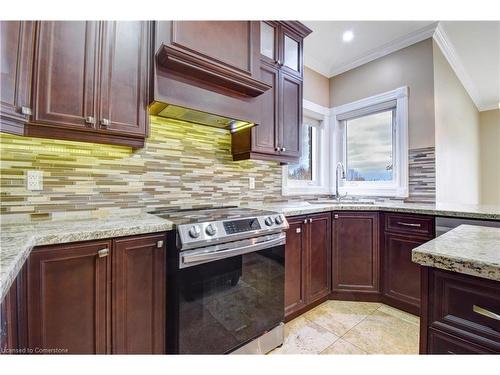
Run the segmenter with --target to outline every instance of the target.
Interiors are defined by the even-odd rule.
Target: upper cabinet
[[[0,48],[1,62],[0,67],[1,71],[0,82],[0,131],[16,134],[23,134],[23,124],[27,121],[28,117],[31,113],[30,104],[30,93],[34,27],[34,22],[28,21],[0,21]]]
[[[250,159],[261,159],[274,160],[286,163],[297,161],[301,153],[302,102],[303,56],[303,39],[312,31],[298,22],[289,22],[268,21],[260,23],[260,63],[261,79],[273,87],[261,96],[260,119],[256,127],[239,132],[233,134],[233,156],[234,160]]]
[[[23,93],[14,105],[18,112],[25,115],[19,118],[17,134],[42,137],[124,145],[135,147],[141,147],[147,134],[147,113],[151,50],[151,23],[144,21],[120,21],[116,22],[86,21],[36,21],[36,32],[30,34],[34,42],[24,47],[27,51],[23,55],[23,38],[19,37],[15,40],[13,32],[4,36],[4,28],[15,29],[2,21],[2,46],[5,38],[20,51],[15,57],[12,51],[2,52],[2,58],[6,57],[21,66],[25,64],[24,70],[32,72],[32,84],[28,84],[27,94]],[[4,90],[2,82],[2,130],[12,132],[4,126]],[[8,70],[10,81],[23,81],[27,78],[17,78],[13,70]],[[34,29],[28,22],[21,22],[21,27],[26,30]]]

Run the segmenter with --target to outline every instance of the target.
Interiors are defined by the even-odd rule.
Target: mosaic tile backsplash
[[[224,130],[152,117],[150,135],[144,148],[134,151],[126,147],[15,136],[0,133],[0,160],[1,212],[4,221],[16,221],[105,216],[119,210],[123,214],[161,207],[184,208],[210,205],[214,206],[279,201],[286,200],[281,195],[281,167],[277,162],[255,161],[232,161],[230,134]],[[43,191],[28,191],[25,186],[26,170],[39,170],[43,172]],[[255,189],[249,189],[248,177],[255,177]],[[432,173],[429,167],[421,173]],[[420,171],[413,176],[422,177]],[[302,199],[296,196],[293,200]]]

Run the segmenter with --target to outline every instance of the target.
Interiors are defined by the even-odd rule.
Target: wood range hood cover
[[[150,114],[226,129],[233,131],[242,128],[260,124],[260,95],[272,87],[261,81],[259,64],[260,52],[260,23],[256,21],[156,21],[155,44],[154,80],[151,95]]]

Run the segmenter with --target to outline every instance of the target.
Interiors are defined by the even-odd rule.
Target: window
[[[336,147],[334,167],[339,160],[345,168],[345,178],[339,182],[339,194],[406,197],[408,193],[408,152],[407,129],[407,88],[404,87],[393,91],[334,108],[334,114],[336,122],[335,137],[334,143]],[[336,172],[332,170],[333,183],[335,186]]]
[[[299,160],[296,164],[290,164],[283,167],[283,172],[282,191],[283,195],[312,194],[323,194],[329,192],[329,187],[327,181],[328,168],[326,168],[328,159],[328,138],[326,135],[328,131],[329,113],[329,109],[304,100],[302,134],[301,156]]]

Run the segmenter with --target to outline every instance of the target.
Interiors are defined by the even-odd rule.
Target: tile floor
[[[270,354],[418,354],[419,330],[419,318],[415,316],[380,303],[366,302],[336,301],[328,301],[289,322],[285,326],[285,340],[283,346],[274,350]]]

